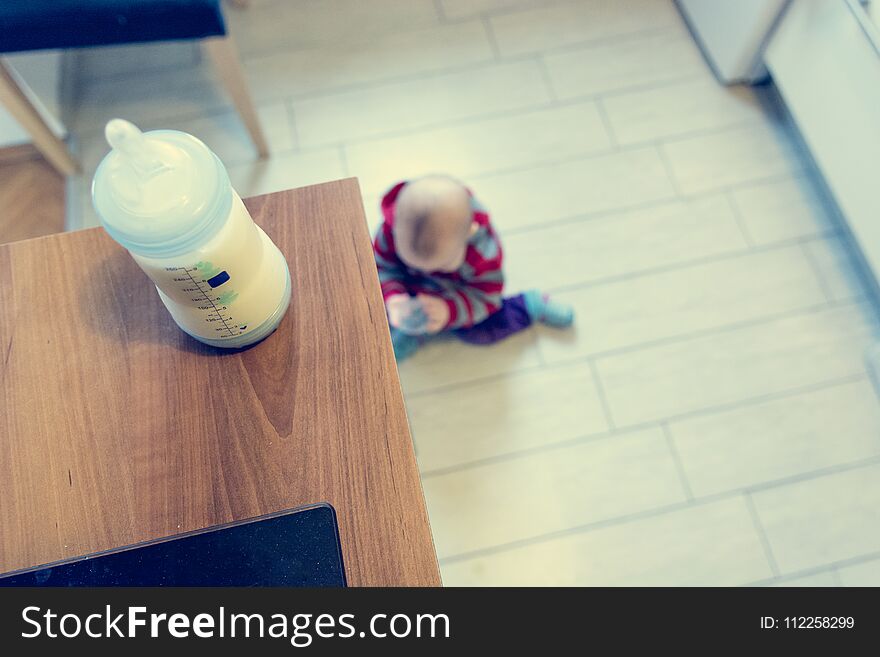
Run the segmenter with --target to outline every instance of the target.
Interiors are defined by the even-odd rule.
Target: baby
[[[536,290],[503,299],[502,246],[485,211],[467,188],[449,176],[429,175],[412,181],[398,183],[387,192],[382,201],[384,221],[375,236],[374,251],[390,326],[395,355],[399,361],[412,354],[430,336],[447,330],[464,342],[489,345],[524,329],[536,321],[559,327],[569,326],[573,320],[573,308],[551,300]]]

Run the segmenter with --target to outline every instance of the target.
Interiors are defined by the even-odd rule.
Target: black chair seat
[[[0,52],[8,52],[82,47],[155,41],[194,39],[223,35],[226,31],[219,0],[0,0]]]

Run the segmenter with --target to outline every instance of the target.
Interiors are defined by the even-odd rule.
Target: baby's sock
[[[570,326],[573,322],[574,314],[573,308],[569,305],[554,301],[537,290],[529,290],[523,294],[526,308],[533,321],[539,321],[548,325],[561,328]]]
[[[421,340],[416,336],[410,335],[392,326],[390,329],[393,348],[396,360],[401,361],[409,357],[421,346]]]

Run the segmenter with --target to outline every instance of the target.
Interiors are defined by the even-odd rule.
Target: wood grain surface
[[[22,240],[60,232],[64,230],[65,210],[65,180],[30,144],[0,149],[0,233],[0,243]]]
[[[352,585],[437,585],[439,575],[357,182],[351,179],[248,199],[245,204],[288,259],[294,287],[290,309],[275,334],[250,349],[232,353],[202,345],[178,330],[150,283],[125,250],[98,228],[0,246],[0,573],[315,502],[328,501],[337,509],[347,575]]]

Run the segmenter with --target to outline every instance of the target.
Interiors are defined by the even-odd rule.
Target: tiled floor
[[[248,139],[195,47],[182,43],[83,54],[79,102],[67,112],[88,171],[79,184],[82,191],[104,151],[99,127],[112,115],[127,117],[146,127],[175,127],[201,136],[224,159],[239,193],[251,195],[349,175],[359,175],[372,223],[381,191],[398,179],[440,169],[465,178],[490,209],[505,241],[509,288],[540,286],[577,307],[578,325],[568,333],[536,328],[488,349],[439,339],[400,367],[444,579],[447,584],[741,584],[862,585],[880,582],[880,407],[865,374],[862,351],[878,337],[877,315],[853,269],[850,251],[768,89],[722,88],[715,83],[671,2],[660,0],[590,0],[547,2],[523,0],[255,0],[249,11],[227,11],[275,156],[256,163]],[[85,194],[72,212],[74,227],[95,223]]]

